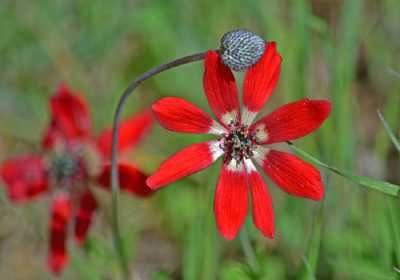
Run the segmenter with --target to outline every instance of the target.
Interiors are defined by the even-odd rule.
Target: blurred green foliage
[[[354,173],[400,183],[398,156],[376,114],[379,108],[398,139],[400,124],[400,79],[391,74],[390,69],[400,70],[400,2],[396,0],[369,1],[363,0],[304,0],[266,1],[256,0],[186,1],[180,0],[52,1],[48,0],[30,1],[1,0],[0,5],[0,160],[38,149],[42,131],[48,123],[48,99],[60,81],[66,81],[73,89],[81,90],[90,105],[96,131],[109,125],[118,97],[131,79],[152,67],[184,55],[218,47],[219,39],[226,31],[240,27],[252,30],[268,40],[276,41],[283,57],[282,73],[278,89],[264,111],[268,112],[286,102],[305,97],[331,99],[334,105],[332,116],[318,132],[295,144],[328,163]],[[276,240],[270,241],[260,235],[249,220],[247,225],[260,269],[257,273],[252,272],[247,264],[238,241],[226,242],[217,233],[212,211],[212,198],[219,167],[217,163],[213,168],[180,181],[158,192],[153,199],[142,201],[123,194],[120,208],[125,243],[134,274],[141,279],[224,279],[400,279],[393,267],[400,267],[400,241],[399,202],[374,191],[367,191],[322,170],[326,186],[326,199],[320,203],[290,197],[270,184],[276,215]],[[47,202],[42,200],[28,204],[19,210],[1,192],[1,256],[7,255],[7,261],[0,264],[0,273],[7,279],[50,279],[45,263],[47,223]],[[110,234],[110,196],[99,191],[103,209],[83,250],[71,247],[72,263],[60,279],[113,279],[118,272]],[[182,96],[207,110],[207,105],[202,90],[202,63],[195,63],[160,75],[144,83],[129,103],[126,115],[149,105],[155,99],[166,95]],[[170,154],[190,143],[202,140],[204,136],[178,135],[155,127],[151,137],[130,157],[149,172]],[[18,258],[31,258],[39,254],[41,258],[20,268]],[[24,244],[33,244],[41,250],[31,250]]]

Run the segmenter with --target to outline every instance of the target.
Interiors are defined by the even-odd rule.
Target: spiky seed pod
[[[264,52],[266,45],[266,43],[261,37],[254,33],[246,30],[234,30],[224,34],[220,42],[220,54],[224,64],[231,68],[232,70],[237,71],[242,71],[253,65],[260,59]]]

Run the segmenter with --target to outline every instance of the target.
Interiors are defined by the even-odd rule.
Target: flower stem
[[[124,105],[127,99],[138,86],[144,81],[166,70],[185,64],[201,60],[205,57],[205,52],[204,52],[186,56],[161,65],[151,69],[130,82],[129,86],[125,90],[121,96],[114,114],[112,134],[112,146],[111,169],[112,204],[112,229],[114,246],[117,253],[120,265],[125,279],[129,279],[129,270],[120,234],[120,230],[118,218],[119,175],[117,170],[118,148],[119,124]]]
[[[252,272],[256,275],[258,275],[259,271],[259,267],[255,253],[253,248],[249,239],[247,228],[244,225],[239,234],[240,242],[241,243],[244,254],[247,260],[247,262]]]

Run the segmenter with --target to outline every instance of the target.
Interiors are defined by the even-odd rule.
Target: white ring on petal
[[[247,107],[243,107],[242,112],[241,118],[242,120],[242,124],[248,126],[252,123],[255,118],[257,114],[257,112],[253,112],[248,110]]]
[[[214,120],[213,119],[213,123],[210,128],[208,132],[208,133],[217,135],[221,135],[227,133],[227,130],[218,122]]]
[[[257,172],[257,170],[254,164],[251,159],[244,159],[244,163],[248,174],[252,173],[253,172]]]
[[[238,115],[238,113],[235,109],[234,111],[228,112],[222,115],[221,118],[222,122],[227,125],[231,124],[232,120],[234,123],[238,118],[237,119]]]
[[[265,159],[267,154],[269,153],[270,149],[267,148],[259,145],[257,145],[255,150],[254,151],[253,159],[255,160],[258,165],[263,166],[263,163]]]
[[[263,123],[261,123],[256,126],[255,125],[254,132],[255,130],[255,135],[258,141],[262,142],[266,142],[268,139],[269,135],[266,129],[265,130],[266,125]]]
[[[210,151],[212,156],[212,160],[214,161],[218,159],[218,158],[224,154],[224,152],[221,148],[220,146],[220,142],[218,141],[210,141],[209,143],[208,141]]]
[[[244,166],[243,162],[237,162],[236,160],[232,159],[226,166],[227,170],[231,171],[232,172],[243,172],[244,170]]]

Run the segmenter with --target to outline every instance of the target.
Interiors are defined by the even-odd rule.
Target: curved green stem
[[[144,81],[166,70],[185,64],[201,60],[204,58],[205,53],[202,52],[177,59],[165,64],[156,67],[144,73],[132,81],[123,93],[119,101],[114,115],[112,133],[112,145],[111,168],[112,205],[112,229],[114,245],[116,250],[121,268],[125,279],[129,279],[129,270],[120,234],[120,230],[118,216],[118,209],[119,179],[117,167],[118,153],[117,153],[119,129],[119,124],[124,106],[127,99],[138,86]]]

